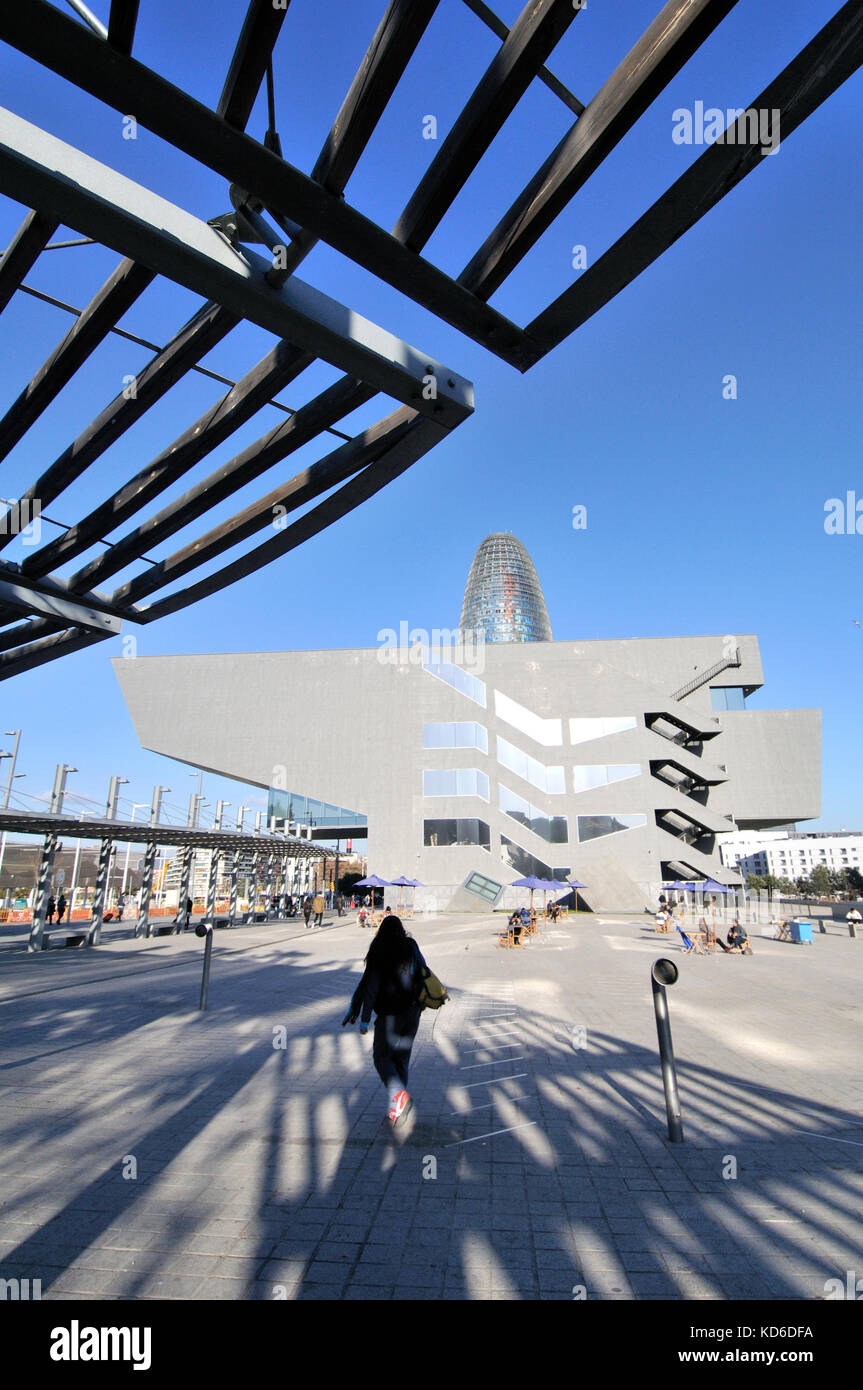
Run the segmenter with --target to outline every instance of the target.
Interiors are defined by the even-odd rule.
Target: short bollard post
[[[204,953],[204,957],[199,1007],[199,1011],[205,1011],[207,1006],[210,970],[213,939],[213,926],[202,922],[195,927],[195,932],[197,936],[206,938]]]
[[[651,979],[666,1105],[669,1140],[673,1142],[683,1142],[684,1138],[665,987],[676,982],[678,975],[677,966],[669,959],[661,958],[653,963]]]

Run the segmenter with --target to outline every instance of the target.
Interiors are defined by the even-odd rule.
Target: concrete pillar
[[[37,880],[36,892],[34,898],[31,930],[28,942],[28,952],[42,951],[46,911],[52,878],[54,858],[57,850],[58,838],[55,833],[49,832],[44,839]]]

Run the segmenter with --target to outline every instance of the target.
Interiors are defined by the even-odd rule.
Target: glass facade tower
[[[519,642],[552,641],[552,632],[544,597],[535,568],[524,546],[510,533],[494,533],[482,541],[473,559],[466,586],[461,618],[461,630],[482,632],[486,642]]]

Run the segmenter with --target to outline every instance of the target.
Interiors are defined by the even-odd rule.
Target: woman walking
[[[400,919],[391,915],[383,919],[366,956],[365,970],[342,1025],[355,1022],[361,1011],[360,1033],[366,1034],[373,1010],[375,1014],[373,1057],[376,1070],[388,1093],[388,1118],[393,1127],[406,1117],[414,1105],[407,1090],[411,1051],[419,1025],[421,1009],[417,999],[426,966],[417,944],[406,932]]]

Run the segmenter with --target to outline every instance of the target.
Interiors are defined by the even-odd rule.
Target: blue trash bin
[[[812,944],[813,939],[812,922],[807,920],[792,920],[789,924],[792,942]]]

